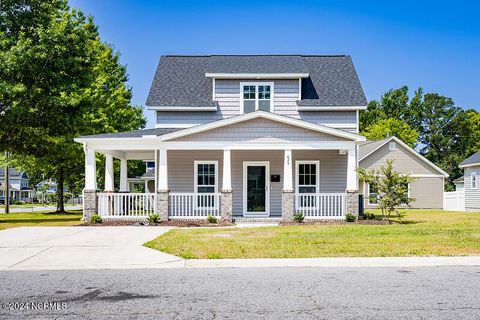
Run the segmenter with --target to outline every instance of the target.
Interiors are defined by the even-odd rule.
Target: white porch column
[[[222,190],[227,191],[231,191],[232,187],[231,186],[231,150],[227,149],[223,151],[223,173],[222,186]]]
[[[165,149],[160,149],[159,152],[159,156],[158,177],[158,190],[162,191],[166,191],[169,189],[168,184],[168,175],[167,154],[167,150]]]
[[[159,150],[158,165],[155,169],[155,174],[159,176],[157,177],[158,183],[158,188],[156,191],[156,211],[160,216],[160,220],[164,221],[168,220],[169,212],[169,196],[168,177],[167,154],[167,150],[163,148]]]
[[[284,176],[283,191],[293,191],[293,166],[292,161],[293,163],[292,156],[292,150],[284,150]]]
[[[113,160],[113,156],[110,154],[106,154],[105,157],[106,157],[105,162],[105,182],[104,191],[106,191],[110,192],[114,191],[114,179]]]
[[[128,177],[128,165],[127,159],[120,159],[120,182],[119,191],[122,192],[129,192]]]
[[[347,155],[348,153],[347,166],[347,185],[346,190],[353,191],[359,190],[358,189],[358,185],[356,169],[356,162],[357,164],[356,155],[356,151],[353,147],[352,149],[348,149]]]
[[[88,190],[96,190],[96,167],[95,150],[90,148],[85,147],[85,189]]]
[[[295,209],[295,196],[293,188],[293,167],[292,150],[284,150],[284,175],[283,180],[282,203],[282,219],[285,221],[292,221]]]
[[[223,152],[223,165],[222,186],[220,202],[220,210],[221,220],[231,222],[233,217],[232,213],[233,209],[232,185],[231,180],[231,150],[226,148]]]

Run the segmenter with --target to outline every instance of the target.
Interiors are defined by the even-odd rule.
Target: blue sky
[[[480,3],[473,1],[302,1],[194,1],[112,0],[70,0],[71,6],[77,8],[94,17],[104,41],[111,43],[121,54],[122,63],[127,65],[135,104],[144,105],[160,55],[169,54],[282,54],[302,53],[309,54],[351,54],[368,100],[377,99],[387,90],[405,85],[412,91],[421,86],[427,92],[434,92],[451,97],[460,107],[480,109],[480,25]],[[152,111],[145,111],[149,128],[154,125]]]

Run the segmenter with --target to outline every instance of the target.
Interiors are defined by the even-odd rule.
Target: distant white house
[[[9,189],[10,199],[13,201],[30,201],[32,196],[32,190],[29,186],[29,175],[25,172],[19,171],[15,168],[9,168]],[[5,195],[5,168],[0,168],[0,202],[4,203]]]
[[[477,152],[462,162],[459,167],[464,169],[464,179],[465,201],[465,211],[480,211],[480,181],[479,183],[480,175],[480,151]]]

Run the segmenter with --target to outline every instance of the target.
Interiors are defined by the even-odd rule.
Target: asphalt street
[[[0,318],[5,319],[237,319],[480,319],[480,267],[457,267],[383,268],[241,268],[109,270],[57,271],[1,271],[0,301],[2,306]]]

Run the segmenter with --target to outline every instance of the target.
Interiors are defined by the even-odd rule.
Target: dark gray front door
[[[268,178],[269,174],[268,166],[268,162],[255,162],[253,163],[245,163],[244,174],[245,174],[244,181],[244,207],[245,215],[254,216],[268,216],[269,212],[269,184]]]

